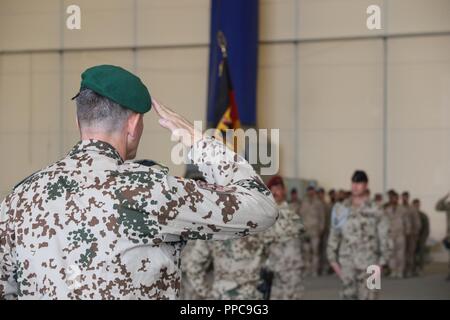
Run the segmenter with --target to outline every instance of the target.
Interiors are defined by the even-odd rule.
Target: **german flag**
[[[228,62],[227,58],[225,55],[219,67],[219,82],[217,98],[215,104],[214,119],[215,127],[225,135],[226,129],[237,129],[241,127],[238,109],[232,84]]]

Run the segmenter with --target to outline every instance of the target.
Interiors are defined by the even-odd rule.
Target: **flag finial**
[[[227,56],[227,43],[226,38],[223,32],[219,30],[217,34],[217,36],[218,46],[220,47],[223,57],[226,58]]]

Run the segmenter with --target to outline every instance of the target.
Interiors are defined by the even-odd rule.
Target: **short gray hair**
[[[113,132],[121,130],[132,113],[133,111],[125,108],[106,97],[100,95],[90,89],[82,89],[76,98],[77,114],[78,121],[81,129],[86,128],[92,128],[97,127],[108,132]]]

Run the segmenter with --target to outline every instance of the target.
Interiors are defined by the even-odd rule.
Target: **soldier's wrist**
[[[190,160],[195,164],[205,161],[205,157],[203,155],[203,150],[207,149],[208,145],[212,143],[214,139],[209,137],[203,136],[202,138],[195,141],[190,148],[188,154],[188,159]]]

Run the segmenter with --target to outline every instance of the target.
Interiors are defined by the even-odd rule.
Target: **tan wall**
[[[383,109],[384,77],[383,39],[362,39],[361,37],[385,34],[450,32],[450,0],[260,0],[260,40],[258,91],[258,126],[265,128],[280,128],[281,148],[281,173],[287,176],[317,179],[324,187],[346,188],[352,171],[357,168],[367,169],[371,179],[371,187],[374,192],[382,191],[383,186],[410,190],[413,197],[420,197],[431,218],[433,235],[438,239],[444,235],[444,216],[433,211],[435,200],[450,189],[450,35],[388,38],[387,113]],[[70,99],[78,90],[80,74],[86,67],[101,63],[118,64],[139,74],[149,86],[152,94],[193,119],[204,120],[206,106],[209,28],[209,0],[77,0],[82,10],[82,31],[70,31],[65,28],[65,8],[74,1],[47,0],[0,0],[0,86],[0,197],[4,196],[17,181],[65,154],[78,138],[75,122],[75,107]],[[171,165],[169,155],[171,144],[169,134],[159,127],[154,114],[150,113],[146,118],[146,127],[139,156],[167,163],[174,174],[182,175],[185,167]],[[383,14],[383,31],[371,31],[366,28],[366,7],[372,4],[381,5]],[[357,37],[351,40],[336,40],[342,37]],[[325,39],[321,41],[303,42],[308,39]],[[383,139],[383,132],[387,132],[386,145]],[[133,51],[133,46],[146,48]]]
[[[356,167],[366,169],[370,177],[372,192],[382,192],[383,185],[400,191],[409,190],[412,196],[422,199],[423,209],[430,215],[433,238],[440,240],[445,232],[445,216],[434,211],[435,200],[450,191],[450,35],[430,36],[418,36],[423,33],[450,32],[450,0],[389,0],[382,1],[366,0],[262,0],[261,25],[261,40],[322,39],[326,41],[304,41],[299,44],[265,44],[260,47],[258,121],[260,126],[278,126],[281,130],[281,172],[285,175],[316,179],[326,188],[347,188],[350,175]],[[365,24],[365,10],[369,4],[380,4],[383,15],[383,31],[369,31]],[[384,35],[392,36],[406,33],[416,35],[408,38],[390,38],[387,42],[387,114],[383,107],[384,80],[383,65],[383,39],[361,39],[365,36]],[[353,37],[353,40],[332,40],[341,37]],[[387,133],[386,146],[383,140],[384,129]],[[386,169],[383,160],[386,155]],[[384,116],[388,122],[384,126]],[[384,169],[387,174],[384,182]]]

